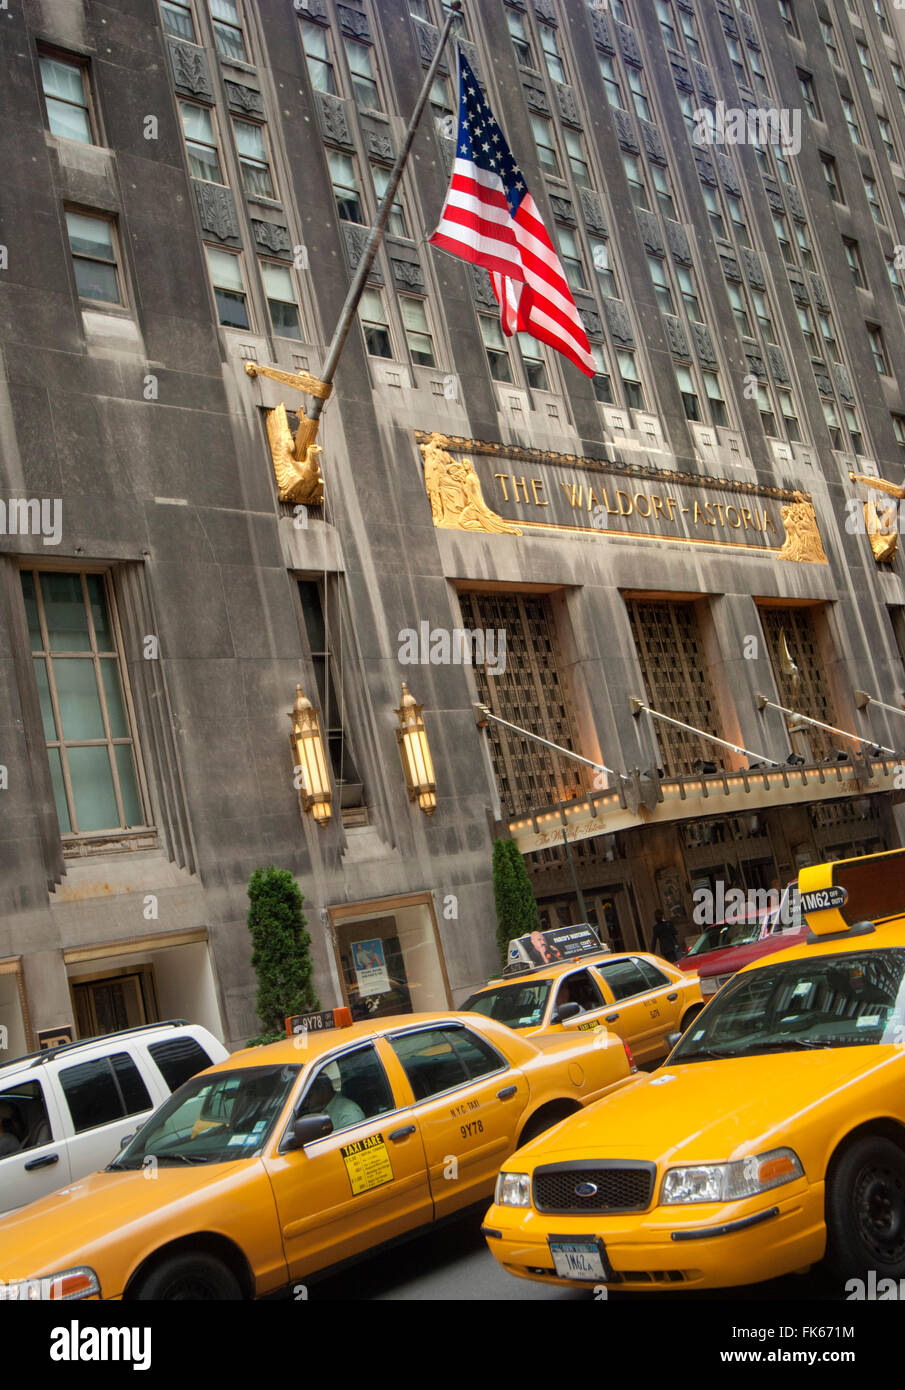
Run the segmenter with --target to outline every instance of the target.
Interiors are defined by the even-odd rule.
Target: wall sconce
[[[400,722],[397,737],[411,801],[417,799],[422,810],[429,816],[433,815],[437,804],[434,768],[422,713],[423,706],[418,705],[403,681],[401,705],[395,712]]]
[[[311,811],[317,824],[322,828],[330,821],[332,814],[332,793],[317,710],[305,696],[298,684],[295,705],[289,715],[292,725],[291,744],[296,767],[301,773],[300,793],[303,810]]]

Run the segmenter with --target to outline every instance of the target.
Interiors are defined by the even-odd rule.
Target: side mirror
[[[120,1146],[120,1150],[124,1150],[131,1142],[135,1136],[134,1132],[121,1137]]]
[[[551,1023],[563,1023],[579,1015],[582,1011],[581,1006],[574,1002],[567,1002],[559,1006],[555,1011],[551,1019]]]
[[[333,1121],[328,1115],[306,1115],[296,1118],[293,1124],[289,1138],[284,1147],[285,1152],[304,1148],[309,1144],[332,1133],[334,1129]]]
[[[670,1033],[666,1037],[666,1042],[671,1052],[681,1039],[683,1035],[680,1031],[675,1031]]]

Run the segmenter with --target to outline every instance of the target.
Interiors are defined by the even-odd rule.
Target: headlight
[[[803,1168],[797,1156],[791,1149],[783,1148],[735,1162],[670,1168],[663,1179],[660,1201],[661,1205],[728,1202],[752,1196],[804,1176]]]
[[[717,992],[720,987],[720,982],[717,976],[704,976],[700,978],[700,983],[701,993],[704,998],[712,995]]]
[[[95,1271],[88,1267],[75,1267],[51,1275],[15,1280],[8,1282],[0,1282],[0,1301],[16,1300],[23,1301],[66,1301],[100,1297],[100,1283]]]
[[[496,1204],[523,1207],[529,1207],[531,1203],[531,1183],[530,1176],[526,1174],[502,1172],[498,1175],[496,1189]]]

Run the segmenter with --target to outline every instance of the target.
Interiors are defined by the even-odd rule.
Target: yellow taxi
[[[746,967],[722,988],[675,1046],[666,1063],[528,1145],[504,1164],[483,1229],[492,1254],[511,1274],[552,1283],[595,1284],[629,1291],[716,1288],[762,1281],[808,1267],[824,1258],[840,1280],[905,1277],[905,850],[802,869],[798,882],[809,932],[801,944]]]
[[[442,1013],[403,1016],[301,1034],[271,1045],[242,1051],[188,1081],[155,1113],[107,1168],[0,1220],[0,1299],[237,1299],[263,1296],[479,1202],[482,1210],[493,1191],[499,1165],[520,1143],[631,1078],[631,1062],[620,1038],[565,1036],[555,1050],[544,1049],[490,1019]]]
[[[697,974],[686,972],[658,957],[644,952],[614,953],[595,951],[558,961],[536,965],[519,960],[464,1001],[461,1009],[491,1017],[543,1045],[547,1039],[561,1037],[564,1032],[586,1033],[602,1027],[619,1035],[628,1045],[635,1062],[644,1063],[665,1057],[670,1050],[669,1035],[684,1031],[704,1006]]]

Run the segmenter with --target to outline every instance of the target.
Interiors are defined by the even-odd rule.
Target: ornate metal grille
[[[761,620],[779,694],[779,703],[825,723],[833,724],[837,722],[823,672],[824,660],[817,639],[812,613],[806,608],[771,608],[761,609]],[[804,741],[811,756],[815,759],[827,757],[834,749],[833,737],[821,730],[808,727],[799,737]]]
[[[480,699],[499,717],[570,749],[574,748],[567,693],[557,665],[554,621],[547,598],[517,594],[487,594],[465,593],[460,595],[463,622],[473,629],[505,631],[506,671],[490,676],[482,666],[474,669]],[[544,747],[490,723],[488,732],[503,808],[509,816],[584,794],[587,789],[581,768]]]
[[[650,706],[669,716],[722,737],[718,708],[704,653],[703,642],[694,605],[690,602],[625,600]],[[668,776],[691,773],[696,760],[719,758],[719,749],[692,735],[655,720],[655,730],[661,752],[661,765]]]

